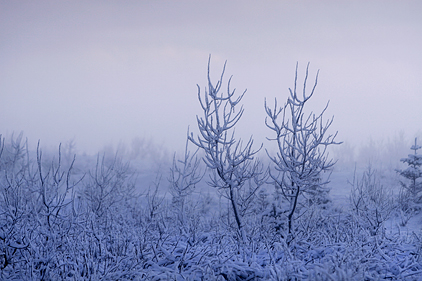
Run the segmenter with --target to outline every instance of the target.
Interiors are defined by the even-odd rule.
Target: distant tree
[[[411,150],[414,150],[414,154],[409,154],[407,158],[405,158],[399,160],[409,166],[403,170],[399,169],[395,170],[402,176],[408,180],[405,182],[401,181],[401,185],[405,191],[409,193],[412,198],[417,201],[421,200],[422,184],[422,172],[421,168],[422,164],[422,154],[417,154],[417,150],[421,149],[422,147],[417,144],[417,138],[415,138],[415,144],[411,146]]]
[[[389,219],[394,209],[394,203],[392,191],[385,188],[380,182],[378,173],[370,164],[364,172],[360,180],[356,178],[356,169],[352,182],[348,182],[352,186],[350,197],[350,201],[353,212],[357,220],[364,228],[369,230],[369,233],[373,236],[379,233],[383,228],[385,221]]]
[[[422,192],[422,172],[421,168],[422,164],[422,155],[416,153],[422,147],[417,144],[417,140],[415,137],[415,144],[411,146],[411,150],[414,150],[414,154],[409,154],[407,158],[402,158],[400,161],[408,165],[407,169],[395,169],[398,174],[406,179],[405,181],[400,181],[401,187],[398,199],[398,203],[399,207],[398,209],[401,220],[401,225],[405,226],[407,223],[415,213],[421,210]]]
[[[326,192],[325,186],[329,181],[329,177],[322,179],[322,173],[330,170],[335,163],[329,158],[326,150],[329,145],[340,144],[334,141],[337,134],[331,135],[327,133],[333,121],[333,117],[326,122],[323,122],[323,115],[328,107],[328,103],[319,115],[311,113],[305,117],[305,105],[313,95],[318,82],[318,73],[317,73],[314,85],[309,95],[306,94],[306,89],[309,64],[308,64],[304,81],[302,97],[298,96],[297,89],[297,76],[298,65],[296,65],[294,88],[292,91],[289,87],[290,96],[283,107],[278,107],[276,98],[273,110],[265,103],[265,108],[267,115],[265,122],[268,128],[275,133],[275,138],[267,138],[277,142],[278,151],[275,156],[266,151],[272,162],[277,173],[270,173],[270,176],[277,189],[281,191],[282,197],[290,204],[287,211],[288,229],[288,233],[292,235],[294,216],[298,210],[298,205],[301,197],[314,196]]]
[[[82,195],[88,204],[88,209],[99,218],[108,213],[113,213],[112,209],[117,206],[121,207],[130,200],[136,197],[135,187],[133,179],[134,175],[130,169],[130,165],[129,162],[124,162],[117,152],[112,158],[108,159],[104,153],[102,157],[98,154],[95,170],[88,173],[88,178],[82,190]]]
[[[185,217],[185,203],[186,197],[190,195],[194,190],[196,185],[200,182],[203,177],[204,173],[199,169],[200,160],[197,156],[198,148],[192,155],[188,149],[189,140],[187,138],[185,149],[184,156],[182,160],[176,160],[176,155],[174,155],[172,167],[170,169],[170,174],[169,178],[170,186],[170,192],[173,197],[173,203],[177,206],[178,217],[179,221],[184,225]]]
[[[234,128],[242,116],[244,111],[242,106],[238,110],[238,105],[245,93],[246,89],[239,97],[235,98],[235,90],[230,89],[231,78],[229,79],[227,87],[227,93],[222,92],[221,89],[226,64],[225,63],[223,69],[220,79],[214,87],[210,77],[210,59],[208,65],[208,89],[206,89],[204,97],[201,97],[200,88],[198,84],[198,98],[203,111],[203,117],[197,117],[197,122],[200,134],[196,139],[191,133],[189,140],[204,151],[205,155],[203,159],[206,164],[213,172],[210,178],[209,185],[219,189],[222,193],[230,202],[240,237],[240,241],[244,244],[246,243],[246,234],[240,208],[243,205],[241,201],[247,200],[253,195],[263,182],[261,176],[263,175],[262,166],[257,160],[254,160],[254,156],[259,150],[252,150],[253,142],[252,136],[244,146],[242,140],[236,140],[234,136]],[[246,189],[245,183],[252,182],[253,188]],[[248,195],[243,194],[248,191]]]

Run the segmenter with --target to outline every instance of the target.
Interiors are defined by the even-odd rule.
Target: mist
[[[79,152],[95,153],[103,147],[123,143],[129,146],[135,139],[145,139],[171,151],[181,150],[184,146],[188,127],[195,132],[197,115],[202,113],[197,97],[197,85],[203,90],[206,85],[208,58],[211,54],[211,78],[216,81],[220,76],[226,59],[225,81],[233,74],[231,85],[240,93],[247,89],[243,102],[245,113],[236,130],[236,134],[243,138],[253,135],[256,143],[265,143],[270,133],[265,126],[264,100],[284,102],[294,84],[295,67],[298,62],[299,82],[305,76],[306,63],[310,62],[309,81],[313,82],[319,69],[318,87],[308,110],[318,112],[330,101],[326,114],[328,118],[334,115],[333,132],[338,131],[338,139],[354,147],[361,146],[371,141],[387,141],[403,133],[410,143],[413,137],[421,135],[422,97],[420,93],[422,72],[422,20],[420,16],[422,5],[419,1],[362,1],[344,2],[332,1],[314,2],[268,1],[261,3],[250,1],[126,1],[122,3],[98,1],[85,2],[79,1],[56,2],[52,1],[0,1],[0,128],[3,135],[22,132],[33,143],[40,139],[45,146],[53,146],[73,140]]]

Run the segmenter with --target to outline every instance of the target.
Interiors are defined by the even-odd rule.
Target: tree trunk
[[[232,186],[229,186],[230,194],[230,199],[232,206],[235,218],[241,238],[241,242],[242,248],[246,243],[246,234],[243,228],[243,227],[239,213],[237,204],[233,188]]]

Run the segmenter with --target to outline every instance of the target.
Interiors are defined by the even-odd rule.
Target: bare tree
[[[394,202],[392,190],[384,187],[380,181],[378,172],[372,168],[371,163],[364,172],[360,180],[356,177],[356,167],[354,174],[353,181],[348,183],[352,186],[350,197],[350,201],[352,209],[359,223],[367,229],[368,229],[371,235],[374,236],[383,230],[384,223],[389,219],[394,209]]]
[[[9,143],[3,148],[3,142],[1,148],[3,154],[0,160],[0,266],[0,279],[38,279],[42,280],[57,279],[59,275],[67,271],[67,266],[58,266],[62,261],[70,258],[67,254],[72,245],[76,218],[71,211],[71,205],[74,199],[74,188],[80,181],[74,181],[72,170],[74,160],[70,163],[69,168],[63,169],[62,164],[61,149],[59,145],[58,159],[53,159],[50,164],[43,159],[41,149],[38,141],[35,161],[31,161],[27,143],[22,143],[22,133],[14,140],[13,135]]]
[[[200,160],[197,156],[198,149],[191,155],[188,149],[189,140],[187,138],[183,160],[176,160],[176,155],[174,155],[172,167],[170,169],[170,174],[169,178],[170,186],[170,193],[172,194],[174,203],[178,206],[178,218],[181,223],[184,224],[185,202],[186,197],[190,195],[194,191],[195,187],[203,178],[204,174],[199,168]]]
[[[32,181],[32,175],[28,175],[29,165],[26,161],[25,155],[27,146],[22,143],[22,133],[17,138],[11,137],[9,143],[5,145],[5,139],[0,136],[0,237],[0,279],[6,279],[7,274],[5,272],[10,268],[18,267],[22,262],[22,257],[29,247],[29,243],[30,239],[24,234],[27,232],[26,226],[29,225],[36,228],[37,224],[27,220],[28,214],[28,210],[33,205],[28,195],[33,195],[29,189],[27,183]]]
[[[287,211],[288,229],[288,233],[292,234],[292,226],[295,214],[298,209],[299,199],[303,196],[315,194],[322,190],[324,186],[328,183],[329,177],[322,179],[322,173],[331,169],[335,162],[328,158],[327,147],[333,144],[339,144],[334,141],[337,134],[331,135],[326,133],[332,124],[333,118],[323,123],[323,115],[328,106],[328,103],[319,115],[312,113],[306,116],[304,110],[305,105],[313,95],[318,81],[318,70],[313,87],[310,94],[306,94],[306,88],[308,76],[309,63],[308,62],[303,87],[302,97],[298,96],[297,82],[298,74],[297,76],[298,65],[296,65],[294,88],[292,91],[289,87],[290,96],[282,108],[277,106],[277,99],[275,99],[274,109],[270,108],[265,100],[265,108],[267,115],[265,122],[267,127],[275,133],[275,138],[267,138],[277,142],[278,150],[276,155],[270,155],[267,149],[267,153],[273,164],[277,173],[270,173],[270,177],[277,188],[281,191],[282,197],[289,202],[289,206]]]
[[[148,206],[148,208],[149,220],[153,220],[161,208],[162,205],[165,198],[165,196],[159,194],[159,189],[162,176],[159,172],[157,172],[156,177],[152,184],[152,189],[150,185],[150,187],[146,195]]]
[[[246,235],[240,211],[240,193],[244,187],[245,183],[252,180],[254,184],[254,188],[250,191],[250,195],[254,194],[262,183],[262,167],[258,161],[254,160],[254,156],[259,150],[252,150],[253,141],[252,136],[248,141],[244,147],[242,140],[236,140],[234,136],[234,127],[242,117],[244,110],[242,105],[239,110],[238,105],[247,90],[235,99],[235,90],[230,89],[231,76],[228,81],[226,94],[221,89],[226,63],[224,65],[220,79],[215,86],[212,84],[210,76],[210,58],[208,64],[208,89],[206,89],[204,97],[202,99],[199,84],[198,87],[198,98],[203,111],[203,117],[197,117],[197,121],[200,135],[194,138],[192,132],[188,139],[205,152],[205,155],[203,159],[206,164],[213,172],[208,183],[211,186],[223,191],[223,195],[230,201],[240,238],[240,240],[244,245],[246,242]]]
[[[98,154],[95,171],[89,173],[89,177],[83,189],[83,195],[88,203],[89,209],[99,217],[101,217],[107,212],[111,212],[110,208],[115,205],[122,204],[136,197],[135,191],[135,187],[133,179],[134,175],[130,168],[129,162],[125,162],[118,155],[117,151],[113,158],[107,159],[105,153],[101,158]]]

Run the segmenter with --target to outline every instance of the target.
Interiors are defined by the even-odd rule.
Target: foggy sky
[[[216,82],[227,59],[226,78],[233,74],[232,85],[240,93],[247,88],[243,103],[246,111],[235,132],[244,138],[253,135],[257,143],[265,142],[265,136],[271,136],[271,131],[265,128],[264,97],[271,105],[275,97],[283,104],[288,96],[288,88],[293,87],[295,66],[299,62],[299,83],[301,83],[307,62],[310,62],[310,82],[313,82],[316,71],[320,70],[317,89],[308,109],[317,112],[331,101],[325,117],[335,116],[331,132],[338,131],[338,140],[359,144],[371,138],[388,138],[401,131],[409,137],[422,133],[422,1],[216,1],[0,1],[0,134],[7,135],[22,132],[34,144],[39,138],[43,144],[54,145],[74,139],[79,151],[97,152],[104,145],[121,141],[128,143],[135,137],[150,138],[172,150],[183,147],[188,126],[196,133],[196,115],[201,113],[197,97],[197,83],[205,90],[208,57],[211,53],[211,75]]]

